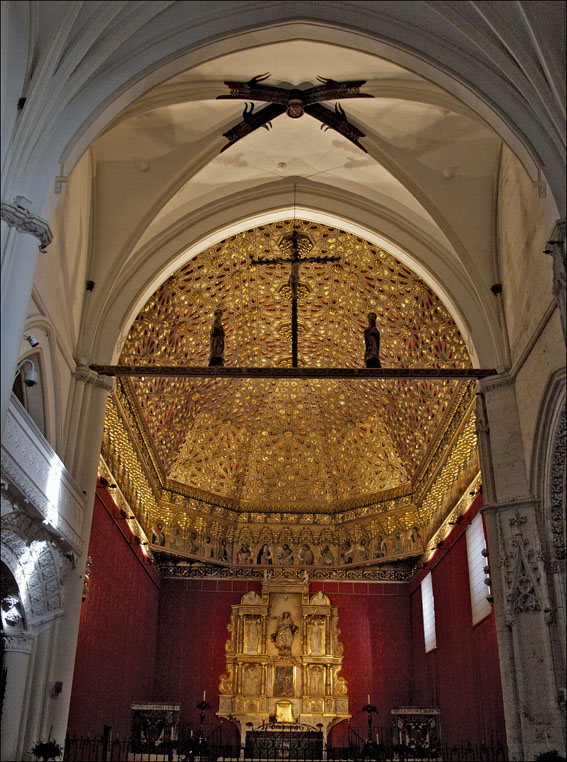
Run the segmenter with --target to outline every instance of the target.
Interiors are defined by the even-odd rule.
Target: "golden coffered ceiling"
[[[457,381],[399,380],[250,380],[222,378],[190,379],[145,377],[129,382],[152,455],[168,484],[241,510],[333,512],[355,499],[394,495],[409,489],[427,459],[458,386]],[[120,363],[199,366],[208,364],[210,332],[214,309],[223,309],[226,366],[285,366],[291,364],[289,280],[290,268],[286,265],[253,266],[250,260],[288,255],[278,247],[283,235],[295,226],[312,238],[311,256],[339,256],[339,263],[302,264],[299,309],[299,366],[363,368],[363,332],[368,311],[376,311],[381,335],[381,358],[383,367],[470,367],[470,362],[462,337],[447,310],[423,280],[387,252],[354,235],[316,223],[287,220],[240,233],[203,252],[174,273],[150,299],[133,324],[122,351]]]

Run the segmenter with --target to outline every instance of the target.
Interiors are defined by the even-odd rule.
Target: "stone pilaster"
[[[509,754],[511,760],[533,759],[549,745],[561,749],[564,745],[561,735],[562,719],[554,685],[552,648],[549,627],[552,615],[549,599],[544,556],[539,532],[538,515],[540,508],[529,490],[513,378],[506,376],[486,379],[479,383],[477,407],[477,425],[485,501],[483,511],[486,520],[490,573],[494,603]]]
[[[3,665],[6,670],[6,679],[5,694],[2,711],[1,758],[7,760],[19,758],[17,745],[20,733],[30,661],[33,643],[33,635],[22,632],[2,632],[2,649]]]
[[[96,478],[99,459],[107,397],[114,389],[114,380],[91,371],[84,362],[76,368],[68,431],[65,462],[79,486],[85,494],[85,507],[81,529],[81,538],[84,549],[88,548],[96,486]],[[57,695],[49,694],[42,716],[48,718],[53,737],[59,744],[63,745],[66,731],[81,607],[86,555],[84,551],[76,566],[69,573],[64,586],[64,613],[59,626],[57,637],[53,644],[53,652],[49,667],[48,680],[50,685],[61,683],[61,690]]]
[[[30,202],[18,196],[13,203],[0,202],[0,215],[2,231],[1,312],[0,316],[2,349],[0,414],[3,429],[16,369],[20,344],[23,336],[27,311],[32,289],[38,255],[52,240],[52,234],[47,222],[29,211]]]

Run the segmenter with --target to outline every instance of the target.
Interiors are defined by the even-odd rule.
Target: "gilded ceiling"
[[[333,512],[353,499],[400,493],[409,489],[428,457],[459,385],[455,381],[401,380],[249,380],[224,378],[182,379],[145,377],[130,382],[140,420],[155,461],[169,484],[223,501],[240,510]],[[470,367],[470,361],[463,339],[445,307],[422,279],[385,251],[352,234],[311,222],[287,220],[240,233],[206,250],[178,270],[155,292],[133,323],[119,363],[199,366],[208,364],[210,333],[215,309],[223,309],[226,366],[282,366],[291,365],[289,265],[253,265],[250,260],[289,256],[278,244],[294,226],[312,239],[311,256],[338,256],[340,261],[301,264],[298,314],[299,366],[364,368],[364,330],[368,311],[376,312],[381,336],[382,367]]]

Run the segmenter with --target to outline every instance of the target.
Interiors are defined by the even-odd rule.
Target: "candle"
[[[370,705],[370,696],[371,695],[367,694],[367,704]]]
[[[207,700],[206,699],[206,690],[204,690],[203,693],[203,701]]]

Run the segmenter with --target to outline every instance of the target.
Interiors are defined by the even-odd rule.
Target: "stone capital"
[[[27,209],[17,203],[18,199],[13,203],[2,201],[0,205],[0,219],[5,222],[8,226],[16,228],[19,232],[31,234],[38,239],[40,250],[44,251],[53,239],[53,234],[47,221],[38,216],[34,215]]]
[[[115,379],[112,377],[99,374],[88,367],[84,365],[78,365],[74,373],[76,380],[92,385],[96,388],[105,390],[109,394],[114,392],[116,384]]]
[[[2,635],[2,648],[4,652],[19,652],[29,654],[31,653],[33,644],[33,635],[21,632],[15,633],[4,633]]]
[[[516,378],[508,373],[504,373],[497,376],[491,376],[478,380],[477,389],[477,394],[484,394],[493,390],[505,388],[509,386],[513,386]]]

